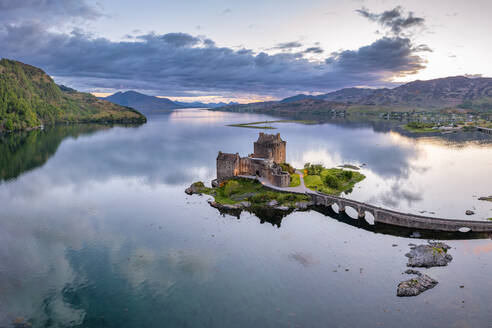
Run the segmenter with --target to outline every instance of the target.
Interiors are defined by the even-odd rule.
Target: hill
[[[147,114],[158,111],[171,111],[175,109],[185,108],[184,107],[166,98],[161,98],[153,96],[149,96],[135,91],[127,91],[125,92],[118,92],[102,99],[106,100],[119,105],[135,108]]]
[[[239,103],[235,102],[232,102],[232,101],[228,103],[222,102],[213,103],[193,102],[175,102],[180,105],[184,108],[216,108],[229,105],[235,105]]]
[[[127,91],[125,92],[118,92],[107,97],[101,98],[102,99],[124,106],[135,108],[147,114],[150,114],[154,112],[164,112],[184,108],[215,108],[223,106],[237,104],[233,102],[227,103],[222,102],[216,103],[191,102],[189,103],[185,102],[173,101],[167,98],[164,98],[146,95],[135,91]]]
[[[63,86],[59,87],[45,72],[38,68],[17,61],[2,59],[0,63],[0,131],[26,130],[55,123],[100,122],[129,123],[143,123],[147,120],[142,114],[130,108],[120,106],[97,98],[87,93],[82,93]]]
[[[244,105],[226,106],[219,109],[226,111],[272,113],[287,114],[302,113],[319,114],[336,110],[376,111],[380,109],[389,110],[402,110],[433,111],[457,108],[478,111],[492,111],[492,78],[469,78],[461,76],[423,81],[416,81],[404,84],[392,89],[345,88],[334,92],[318,95],[308,95],[300,94],[275,102],[254,103]]]

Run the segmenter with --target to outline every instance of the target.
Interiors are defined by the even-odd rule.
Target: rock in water
[[[426,268],[438,266],[445,266],[452,260],[452,256],[449,254],[447,254],[447,250],[451,247],[441,242],[434,242],[436,243],[429,242],[429,245],[420,245],[413,247],[409,253],[405,254],[409,259],[407,265],[409,267],[426,267]]]
[[[401,297],[416,296],[423,292],[436,286],[438,282],[425,274],[421,274],[414,278],[398,283],[397,296]]]
[[[465,214],[468,215],[474,215],[475,214],[474,211],[470,210],[466,210]]]
[[[189,195],[198,194],[202,195],[200,194],[207,192],[208,189],[205,186],[203,182],[199,181],[200,182],[196,182],[192,183],[190,187],[186,189],[185,188],[185,193]]]

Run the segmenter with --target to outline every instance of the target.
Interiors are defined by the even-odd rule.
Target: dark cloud
[[[303,51],[303,53],[309,53],[320,54],[324,52],[324,50],[320,47],[310,47]]]
[[[139,36],[133,40],[116,42],[103,38],[95,38],[78,29],[69,34],[54,33],[48,30],[40,23],[27,23],[19,25],[0,25],[0,56],[15,59],[41,67],[61,82],[83,90],[100,89],[135,89],[180,94],[197,91],[206,92],[228,92],[259,93],[282,97],[296,91],[326,90],[359,84],[378,85],[390,75],[412,74],[423,68],[425,63],[407,38],[384,38],[357,50],[334,53],[324,62],[313,62],[304,58],[302,53],[283,52],[272,55],[263,52],[256,54],[248,49],[235,50],[224,47],[217,47],[211,39],[182,33],[170,33],[161,35],[153,33]],[[313,46],[308,52],[320,53],[321,49]]]
[[[359,74],[364,71],[367,74],[380,74],[383,72],[394,74],[414,74],[425,67],[425,60],[418,55],[418,51],[423,51],[422,46],[414,47],[410,39],[397,37],[383,37],[370,45],[362,47],[355,51],[349,50],[333,53],[331,57],[326,60],[327,64],[331,64],[338,70],[351,74]]]
[[[410,12],[405,16],[402,8],[399,6],[391,10],[385,11],[379,14],[371,12],[366,8],[362,8],[355,11],[359,13],[359,14],[371,20],[371,21],[378,22],[381,26],[386,27],[390,29],[391,33],[397,36],[401,34],[404,30],[409,28],[418,26],[423,27],[425,22],[424,18],[414,16],[414,12]]]
[[[192,46],[196,45],[201,42],[200,38],[192,36],[188,34],[184,33],[170,33],[160,36],[156,36],[155,34],[151,34],[150,37],[153,38],[160,38],[165,42],[175,47],[181,47]],[[142,36],[142,39],[146,39],[150,36],[148,35],[146,36]]]
[[[304,45],[298,41],[292,41],[291,42],[279,43],[274,47],[270,49],[290,50],[296,48],[302,47]]]
[[[0,0],[0,20],[3,22],[15,22],[17,23],[25,19],[30,20],[34,20],[38,19],[44,21],[57,20],[57,21],[75,18],[92,19],[102,16],[101,9],[88,4],[85,0],[5,0]]]
[[[120,89],[134,89],[155,94],[165,94],[169,96],[187,96],[199,94],[261,94],[265,96],[284,97],[294,92],[329,91],[339,88],[357,85],[379,86],[387,84],[388,77],[415,73],[424,67],[425,61],[419,56],[419,52],[431,50],[424,45],[414,46],[409,39],[395,36],[382,38],[372,44],[353,51],[340,51],[316,62],[305,58],[306,54],[323,54],[323,49],[317,44],[304,50],[301,41],[283,42],[270,49],[282,50],[275,54],[244,49],[237,50],[227,47],[219,47],[209,38],[179,32],[162,34],[152,33],[142,34],[136,31],[125,37],[124,41],[114,41],[92,35],[79,28],[74,28],[76,20],[93,19],[102,13],[84,1],[67,0],[62,2],[53,0],[37,1],[33,0],[7,1],[0,0],[0,18],[9,18],[0,20],[0,57],[11,58],[40,67],[54,77],[56,81],[85,91],[112,91]]]

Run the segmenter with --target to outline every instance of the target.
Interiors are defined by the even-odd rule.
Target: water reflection
[[[115,327],[198,326],[273,327],[293,325],[324,327],[331,324],[352,327],[364,322],[366,326],[423,326],[431,320],[448,327],[458,320],[477,326],[488,324],[490,317],[479,307],[490,304],[489,272],[485,264],[491,261],[490,240],[461,240],[475,235],[428,235],[421,231],[422,238],[449,239],[453,248],[454,264],[438,273],[440,285],[420,298],[409,300],[395,299],[395,287],[405,266],[405,253],[413,231],[353,219],[324,208],[301,212],[265,211],[261,209],[234,215],[240,220],[220,215],[206,203],[206,197],[185,196],[184,187],[197,180],[210,181],[215,175],[215,157],[218,150],[249,154],[258,130],[227,127],[227,124],[272,119],[261,115],[219,113],[191,110],[151,118],[147,124],[136,128],[84,126],[70,126],[10,136],[2,141],[1,179],[10,181],[0,185],[0,326],[9,327],[18,318],[37,327]],[[434,138],[409,138],[368,126],[326,123],[317,125],[278,124],[278,130],[287,141],[287,158],[297,166],[309,161],[332,166],[349,163],[361,165],[367,179],[346,197],[379,203],[404,211],[434,211],[437,216],[460,216],[464,208],[476,206],[476,219],[492,212],[489,203],[478,201],[473,195],[490,195],[488,174],[492,160],[492,149],[485,143],[440,141]],[[436,319],[435,312],[451,309],[448,315]],[[459,284],[465,284],[467,294],[460,294]],[[462,309],[462,300],[466,300],[467,309]]]
[[[110,129],[112,127],[107,125],[87,124],[84,125],[59,125],[42,130],[5,134],[0,134],[0,152],[2,156],[0,159],[0,182],[17,178],[22,173],[44,165],[49,158],[55,154],[61,142],[67,138],[76,138],[82,135],[89,135],[97,131]]]
[[[492,235],[488,233],[469,232],[465,233],[459,232],[454,233],[450,232],[446,232],[432,231],[393,226],[382,223],[357,218],[357,212],[354,211],[355,216],[351,216],[349,212],[353,208],[348,208],[346,212],[337,213],[332,207],[314,206],[303,212],[311,211],[315,211],[324,215],[330,219],[334,219],[354,227],[376,233],[402,237],[421,239],[444,240],[448,240],[485,239],[492,237]],[[281,228],[282,221],[287,218],[290,214],[294,212],[294,209],[286,210],[282,210],[266,207],[257,207],[245,210],[235,209],[218,209],[219,213],[224,217],[228,215],[239,219],[247,213],[254,214],[254,217],[258,218],[261,224],[268,223],[278,228]]]

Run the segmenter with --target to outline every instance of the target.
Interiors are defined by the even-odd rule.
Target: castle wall
[[[254,157],[259,158],[263,158],[268,159],[273,158],[273,155],[272,148],[268,147],[268,144],[264,144],[256,142],[254,142]]]
[[[219,181],[228,178],[239,175],[240,174],[239,159],[238,155],[235,156],[231,154],[225,154],[226,156],[219,152],[219,156],[217,158],[216,169],[217,167],[217,178]]]
[[[258,141],[254,143],[254,154],[249,157],[240,157],[238,153],[232,154],[219,152],[217,159],[217,181],[221,181],[225,179],[240,175],[248,175],[253,176],[257,175],[267,179],[274,185],[280,187],[288,187],[290,184],[290,176],[287,172],[283,172],[278,163],[285,163],[286,153],[286,142],[280,138],[280,134],[274,135],[267,135],[261,132]]]
[[[281,141],[281,142],[275,145],[273,151],[273,160],[277,163],[285,163],[286,161],[286,143],[285,141]]]
[[[290,185],[290,174],[289,174],[285,172],[285,174],[278,174],[272,175],[270,179],[269,180],[272,184],[278,187],[284,187],[282,188],[289,187]]]
[[[280,138],[280,134],[274,135],[266,135],[261,132],[258,141],[254,142],[254,157],[259,158],[273,159],[274,162],[279,163],[286,163],[286,142]]]
[[[240,158],[240,170],[239,168],[240,175],[254,175],[252,167],[252,163],[251,158],[247,157],[244,157]]]

